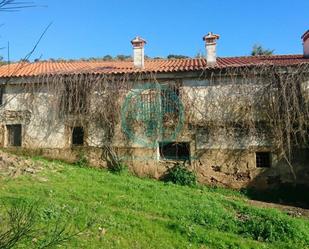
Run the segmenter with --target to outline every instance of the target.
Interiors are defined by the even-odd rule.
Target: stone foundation
[[[245,150],[209,150],[200,153],[199,158],[193,158],[192,161],[187,163],[189,169],[196,172],[199,183],[214,186],[219,186],[238,189],[248,187],[252,187],[260,189],[265,189],[279,186],[282,184],[297,184],[309,186],[309,169],[306,150],[299,153],[299,160],[294,164],[293,169],[296,175],[296,181],[288,164],[277,160],[276,156],[274,156],[272,168],[257,168],[255,164],[255,153]],[[157,179],[161,178],[165,173],[168,168],[172,167],[177,163],[183,162],[159,160],[155,149],[127,148],[116,148],[118,155],[122,156],[124,162],[135,175],[142,177],[149,177]],[[51,159],[63,160],[72,163],[77,161],[81,156],[85,156],[91,166],[101,168],[107,168],[107,164],[101,157],[102,150],[100,148],[86,147],[77,147],[69,149],[36,149],[12,148],[7,150],[16,153],[31,155],[39,155]]]

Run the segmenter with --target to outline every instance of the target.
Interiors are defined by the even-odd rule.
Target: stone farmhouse
[[[48,61],[24,62],[9,64],[0,67],[0,146],[7,149],[28,151],[50,157],[75,161],[81,155],[86,156],[91,164],[98,167],[108,166],[101,154],[104,144],[108,143],[116,153],[136,174],[158,178],[163,175],[167,168],[177,163],[185,163],[188,167],[197,172],[198,178],[202,183],[240,188],[246,186],[265,187],[292,182],[309,185],[309,150],[305,143],[297,148],[286,136],[282,136],[280,142],[276,143],[278,130],[267,125],[266,119],[272,124],[281,126],[282,111],[286,117],[302,117],[302,127],[308,139],[308,115],[294,115],[298,110],[288,112],[280,107],[279,112],[270,119],[271,113],[284,98],[275,99],[278,89],[268,87],[277,79],[301,79],[298,100],[302,98],[301,107],[308,114],[309,98],[309,30],[302,37],[304,52],[298,55],[269,55],[221,58],[215,54],[219,35],[209,33],[203,37],[207,55],[202,58],[164,59],[146,59],[144,53],[146,41],[139,37],[134,38],[131,42],[133,46],[133,60]],[[288,144],[292,144],[293,160],[286,160],[287,150],[279,150]],[[296,102],[290,99],[291,94],[286,98],[292,103]],[[270,94],[271,98],[265,98]],[[297,125],[298,121],[292,123]]]

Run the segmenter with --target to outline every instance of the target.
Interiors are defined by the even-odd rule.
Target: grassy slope
[[[82,224],[86,217],[94,217],[95,223],[91,230],[82,234],[68,243],[66,248],[230,248],[309,248],[309,220],[292,218],[278,211],[270,209],[259,209],[246,205],[245,198],[237,192],[221,189],[183,187],[147,179],[140,179],[132,176],[122,175],[115,175],[105,171],[83,168],[57,162],[52,163],[41,159],[35,159],[45,163],[45,168],[37,177],[23,176],[13,179],[0,178],[0,197],[3,202],[7,202],[11,198],[23,198],[27,200],[40,200],[43,216],[42,223],[46,221],[46,217],[68,213],[74,217],[73,223]],[[104,236],[100,236],[99,227],[105,228],[106,232]]]

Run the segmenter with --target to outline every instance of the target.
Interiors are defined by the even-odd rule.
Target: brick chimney
[[[307,30],[302,36],[301,38],[303,39],[303,50],[304,56],[305,58],[309,58],[309,30]]]
[[[137,68],[144,68],[144,46],[146,43],[146,41],[140,37],[136,36],[131,42],[133,46],[133,56],[134,66]]]
[[[220,36],[211,32],[208,33],[208,34],[203,37],[203,39],[205,42],[206,54],[207,64],[211,66],[216,64],[216,58],[217,60],[216,52],[216,48],[217,40],[218,40]]]

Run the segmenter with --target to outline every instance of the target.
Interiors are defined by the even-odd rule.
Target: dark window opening
[[[83,145],[84,145],[84,131],[83,127],[73,127],[72,134],[72,145],[78,146]]]
[[[20,124],[15,124],[17,125],[7,125],[8,137],[8,146],[20,147],[22,144],[22,128]]]
[[[165,142],[161,142],[159,143],[160,157],[161,159],[170,160],[189,160],[190,158],[190,145],[189,143],[181,142],[182,143],[172,142],[169,143]]]
[[[269,168],[271,167],[271,153],[269,152],[256,152],[256,167]]]
[[[3,105],[4,101],[3,101],[4,87],[0,85],[0,106]]]

